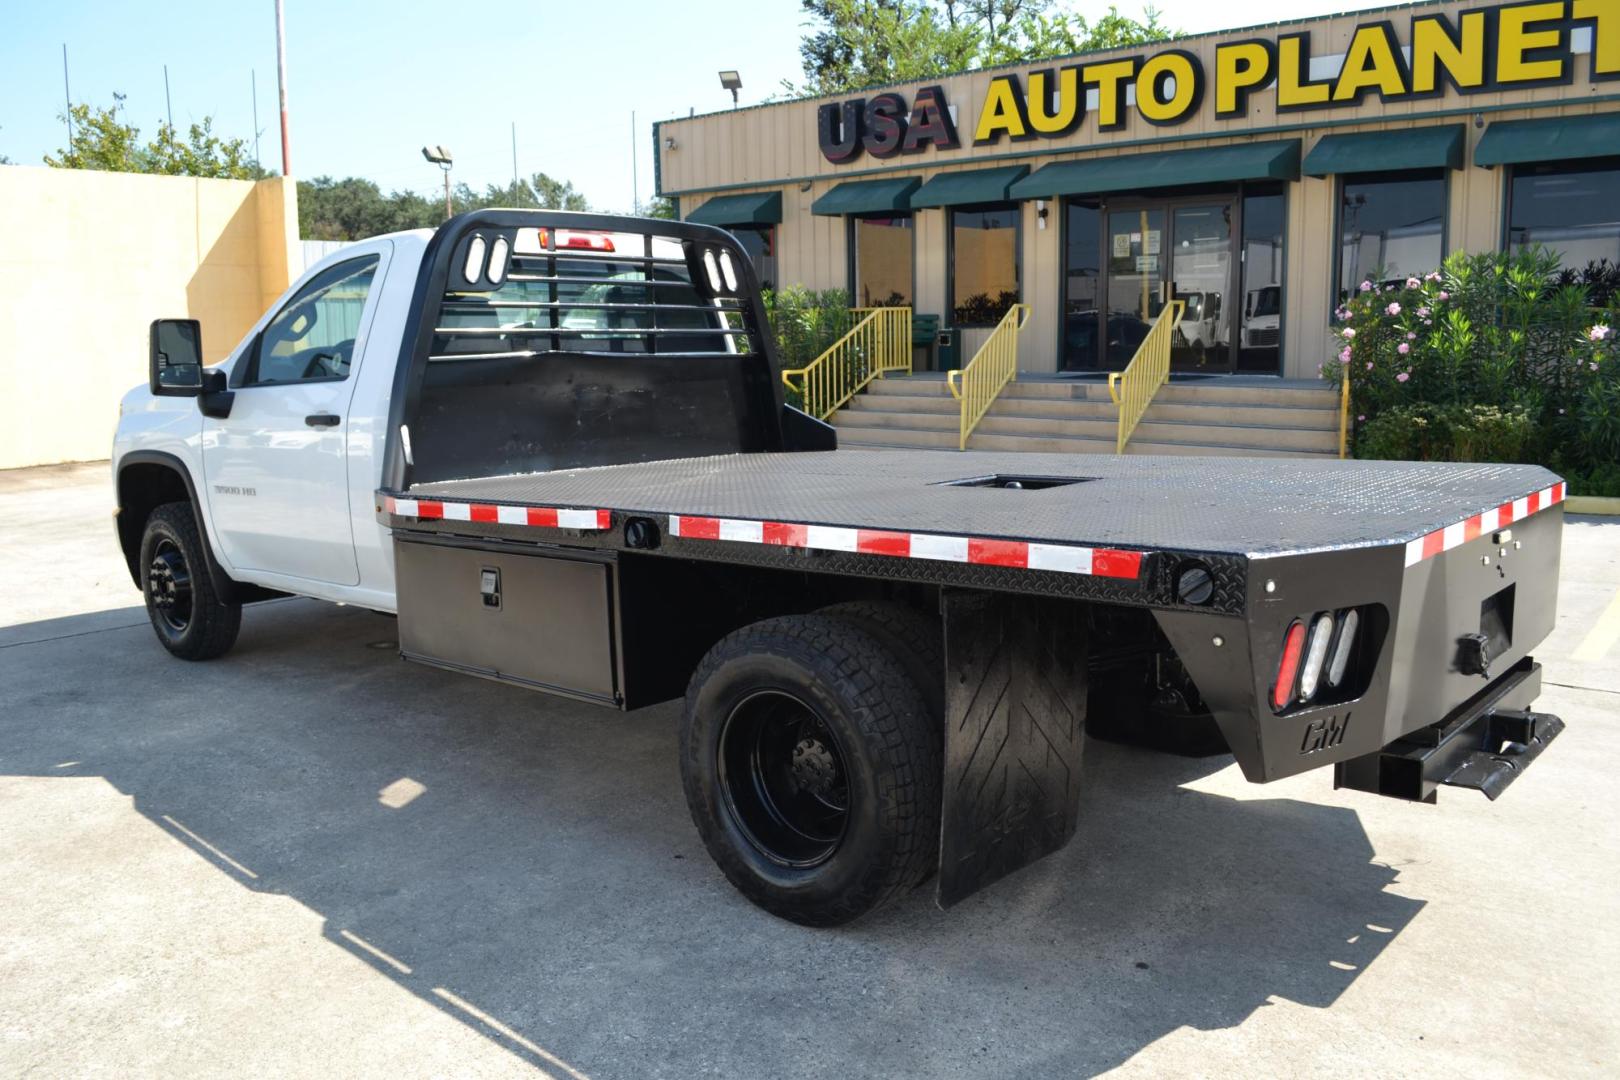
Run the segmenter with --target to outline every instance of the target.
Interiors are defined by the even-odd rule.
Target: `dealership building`
[[[1400,280],[1436,269],[1446,253],[1545,244],[1576,269],[1603,258],[1620,264],[1620,0],[1538,0],[1514,4],[1426,3],[1263,26],[902,84],[665,121],[656,127],[659,193],[675,201],[680,218],[727,227],[743,241],[766,285],[847,289],[855,306],[907,306],[958,331],[964,361],[1013,302],[1032,307],[1019,343],[1019,369],[1039,374],[1121,369],[1169,298],[1187,302],[1172,356],[1177,370],[1312,377],[1329,354],[1329,328],[1338,299],[1365,279]]]

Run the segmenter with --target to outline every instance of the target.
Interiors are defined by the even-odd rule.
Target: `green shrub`
[[[777,349],[778,360],[783,369],[795,369],[807,365],[840,338],[852,325],[847,292],[836,289],[815,292],[802,286],[790,286],[780,290],[764,290],[762,297]]]
[[[1561,273],[1556,257],[1542,248],[1509,253],[1453,254],[1436,273],[1381,287],[1369,280],[1336,312],[1336,361],[1325,366],[1324,377],[1333,382],[1349,378],[1356,423],[1353,446],[1357,457],[1463,461],[1536,462],[1566,475],[1574,492],[1587,493],[1584,484],[1604,485],[1620,456],[1620,299],[1610,295],[1607,309],[1593,309],[1588,284]]]
[[[1533,437],[1534,419],[1528,411],[1517,406],[1503,409],[1493,405],[1439,405],[1423,402],[1393,406],[1365,424],[1357,436],[1358,457],[1381,459],[1468,462],[1522,462],[1525,458],[1525,448]]]

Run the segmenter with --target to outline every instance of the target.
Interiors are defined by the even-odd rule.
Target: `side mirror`
[[[203,393],[203,371],[200,324],[197,320],[181,319],[160,319],[152,321],[149,340],[149,389],[154,396],[171,396],[194,397]]]

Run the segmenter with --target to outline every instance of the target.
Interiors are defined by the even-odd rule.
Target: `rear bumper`
[[[1438,723],[1412,731],[1375,752],[1334,764],[1335,787],[1355,789],[1407,800],[1434,803],[1440,785],[1477,789],[1493,800],[1526,770],[1566,725],[1558,717],[1528,709],[1541,689],[1541,666],[1528,657]]]

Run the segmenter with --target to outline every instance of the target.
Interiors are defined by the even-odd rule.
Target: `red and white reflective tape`
[[[534,527],[604,530],[611,527],[611,512],[606,509],[579,509],[498,505],[436,500],[405,499],[388,496],[383,499],[385,511],[392,515],[428,520],[452,520],[493,523]]]
[[[728,541],[810,549],[1050,571],[1135,580],[1141,575],[1142,552],[993,539],[692,516],[669,516],[669,534],[674,537]]]
[[[1483,534],[1504,528],[1533,514],[1563,501],[1567,486],[1561,482],[1550,487],[1430,533],[1406,544],[1405,565],[1409,567],[1475,539]]]

